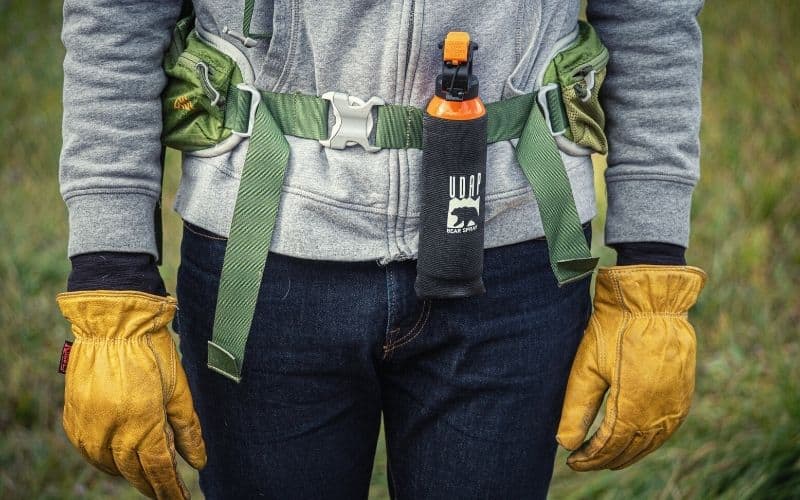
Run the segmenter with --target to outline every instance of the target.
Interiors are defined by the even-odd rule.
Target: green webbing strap
[[[266,105],[271,114],[279,125],[284,134],[307,139],[321,140],[326,138],[328,134],[329,101],[315,96],[297,93],[289,93],[285,94],[261,91],[262,100]]]
[[[516,156],[534,192],[548,245],[551,267],[560,286],[591,274],[599,259],[592,257],[582,230],[570,184],[558,149],[538,106],[532,106],[525,126],[516,148]]]
[[[254,8],[255,0],[245,0],[244,5],[242,27],[243,34],[246,38],[250,36],[250,30],[251,24]]]
[[[251,33],[250,30],[255,4],[255,0],[245,0],[244,5],[242,25],[242,30],[244,37],[255,39],[265,39],[270,37],[272,33]]]
[[[521,136],[532,107],[534,107],[535,99],[535,94],[526,94],[519,96],[492,103],[486,105],[488,118],[488,129],[487,142],[491,143],[510,140]]]
[[[254,128],[247,151],[222,268],[212,339],[208,344],[208,367],[237,382],[240,380],[246,342],[248,337],[270,245],[278,208],[285,170],[289,160],[290,148],[281,130],[264,105],[260,104],[256,111]]]
[[[223,127],[232,131],[241,132],[247,132],[249,124],[251,103],[253,95],[249,92],[241,90],[238,87],[231,85],[228,91],[225,103],[225,111],[223,123]]]
[[[261,101],[284,134],[307,139],[320,140],[327,138],[328,130],[329,101],[311,95],[296,93],[277,93],[265,91],[260,91]],[[252,94],[230,85],[226,102],[224,121],[224,127],[231,130],[240,132],[247,131]]]
[[[422,110],[413,106],[391,105],[378,106],[375,139],[375,145],[381,148],[413,149],[422,149]]]
[[[375,145],[382,148],[417,149],[422,149],[422,123],[423,111],[417,107],[396,105],[378,106],[375,139]],[[491,103],[486,105],[488,120],[487,144],[518,138],[521,134],[531,108],[536,99],[533,93]]]

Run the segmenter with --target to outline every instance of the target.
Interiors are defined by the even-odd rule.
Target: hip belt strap
[[[285,135],[316,140],[325,140],[329,133],[328,121],[330,101],[314,96],[297,93],[290,94],[261,91],[261,100]],[[377,107],[377,119],[375,129],[375,146],[382,149],[422,149],[422,109],[413,106],[393,105],[382,105]],[[535,94],[526,94],[486,105],[488,118],[488,130],[487,143],[491,143],[520,138],[536,99]],[[225,127],[242,133],[248,129],[249,114],[253,97],[251,92],[231,85],[227,98],[225,113]]]
[[[262,91],[258,94],[232,86],[227,99],[225,126],[240,134],[251,133],[223,265],[212,339],[209,343],[208,364],[210,368],[236,381],[240,381],[246,341],[250,330],[277,213],[284,174],[289,160],[289,146],[284,135],[324,141],[328,134],[329,100],[302,94],[284,94]],[[519,138],[516,156],[531,186],[537,201],[549,250],[551,267],[560,285],[583,278],[592,272],[597,262],[591,255],[581,227],[570,184],[555,142],[540,109],[535,103],[535,93],[487,104],[489,143]],[[422,110],[411,106],[383,105],[378,107],[374,141],[377,148],[422,149]],[[254,109],[252,99],[258,100]]]

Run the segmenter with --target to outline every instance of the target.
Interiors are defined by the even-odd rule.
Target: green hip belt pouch
[[[557,136],[562,135],[568,140],[578,145],[600,154],[606,154],[609,150],[604,130],[605,115],[599,100],[599,92],[606,75],[609,53],[590,24],[579,20],[577,38],[563,50],[558,52],[546,68],[542,82],[543,94],[539,101],[546,109],[553,135]]]
[[[194,152],[214,147],[231,136],[232,130],[224,126],[226,105],[230,89],[243,82],[242,73],[233,59],[201,40],[196,31],[192,30],[193,18],[184,18],[176,25],[171,43],[164,59],[164,69],[169,82],[162,94],[162,106],[163,122],[162,141],[165,146],[185,152]]]
[[[165,71],[170,80],[163,94],[163,145],[199,156],[218,154],[221,144],[249,140],[222,269],[213,333],[208,355],[208,367],[235,381],[240,381],[246,344],[274,228],[290,149],[285,135],[325,141],[329,132],[328,118],[332,110],[338,119],[355,109],[363,118],[377,104],[375,148],[422,148],[422,110],[416,107],[367,103],[343,105],[332,99],[295,93],[283,94],[258,90],[245,78],[253,72],[236,64],[246,58],[224,53],[192,28],[192,17],[180,21],[165,59]],[[570,185],[554,136],[563,135],[597,151],[604,150],[603,117],[595,96],[603,79],[595,68],[580,74],[570,68],[594,68],[608,53],[602,45],[580,52],[575,47],[600,41],[582,26],[577,41],[569,46],[558,64],[552,63],[546,74],[569,83],[562,92],[560,86],[558,104],[545,92],[546,103],[553,101],[559,109],[536,105],[537,97],[542,104],[542,91],[487,104],[488,143],[517,139],[516,156],[537,200],[550,254],[551,267],[560,285],[586,277],[597,266],[584,237]],[[571,104],[559,102],[562,94],[577,96],[581,109],[596,106],[600,113],[586,111],[593,125],[571,126],[589,122],[576,111],[570,114]],[[555,131],[553,118],[561,120],[568,131]]]

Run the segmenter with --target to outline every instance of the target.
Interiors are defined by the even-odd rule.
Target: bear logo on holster
[[[475,225],[477,222],[478,216],[478,212],[476,208],[471,206],[464,206],[455,208],[450,213],[458,218],[453,227],[465,227]]]
[[[447,216],[447,234],[464,234],[476,231],[483,222],[480,216],[481,206],[481,187],[482,183],[481,174],[472,175],[451,175],[449,181],[449,200]]]

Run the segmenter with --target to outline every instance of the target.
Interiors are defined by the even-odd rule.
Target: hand
[[[194,410],[186,378],[167,327],[176,310],[176,299],[129,291],[82,291],[58,294],[57,301],[63,315],[70,321],[75,338],[66,372],[63,426],[70,441],[92,465],[112,475],[122,475],[143,494],[158,499],[187,499],[191,496],[178,474],[175,449],[197,470],[205,466],[206,454],[198,418]]]
[[[688,413],[694,389],[696,344],[694,331],[686,316],[705,284],[706,276],[701,269],[684,266],[634,265],[605,268],[598,271],[593,314],[571,368],[557,439],[562,446],[573,451],[566,462],[573,469],[579,471],[623,468],[636,462],[663,444],[682,422]],[[604,419],[598,430],[587,442],[583,442],[608,390]]]

